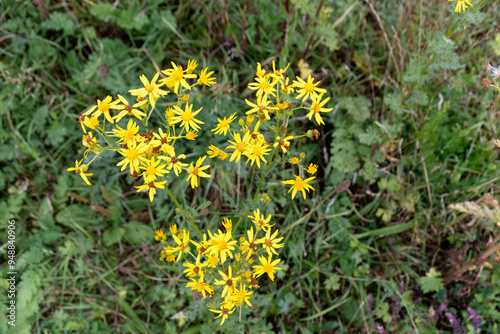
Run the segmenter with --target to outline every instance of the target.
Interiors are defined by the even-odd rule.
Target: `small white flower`
[[[500,76],[500,66],[496,67],[492,66],[489,64],[487,66],[487,71],[490,72],[495,80],[499,78]]]

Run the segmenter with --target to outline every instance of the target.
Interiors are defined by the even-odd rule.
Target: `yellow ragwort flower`
[[[252,221],[255,224],[260,228],[265,231],[267,231],[271,227],[275,225],[276,224],[269,224],[269,223],[271,219],[271,215],[270,213],[266,219],[265,215],[260,213],[260,209],[258,209],[253,212],[254,216],[248,216]]]
[[[312,163],[308,166],[307,172],[312,175],[316,174],[318,169],[318,165],[316,165]]]
[[[140,120],[142,120],[142,117],[147,115],[145,113],[139,110],[135,109],[140,107],[149,102],[145,99],[135,104],[131,105],[129,103],[124,97],[119,94],[117,94],[118,97],[122,104],[111,106],[112,109],[118,110],[122,110],[119,114],[113,117],[114,118],[116,122],[118,122],[125,116],[133,116],[139,119]]]
[[[236,150],[231,154],[230,161],[236,160],[238,163],[240,159],[242,154],[244,154],[246,147],[249,142],[250,138],[250,132],[247,132],[242,139],[239,133],[233,132],[233,135],[234,141],[227,140],[227,141],[233,145],[229,145],[226,149],[230,148]]]
[[[234,251],[234,245],[238,242],[235,240],[231,240],[232,238],[231,233],[224,233],[220,230],[218,230],[219,234],[212,234],[209,230],[208,233],[211,240],[211,245],[207,251],[213,256],[217,255],[220,259],[222,264],[225,262],[228,256],[232,259],[233,255],[231,251]]]
[[[171,156],[170,157],[162,156],[159,157],[159,159],[164,160],[168,162],[167,167],[168,171],[173,169],[176,176],[179,176],[179,174],[182,170],[184,168],[188,165],[187,164],[180,161],[180,159],[184,159],[187,157],[183,154],[176,156],[174,155],[176,154],[167,153]]]
[[[236,306],[240,306],[245,302],[248,306],[252,307],[252,305],[249,301],[249,298],[251,298],[254,291],[250,291],[246,290],[246,286],[244,286],[241,282],[240,284],[240,289],[235,288],[233,293],[231,296],[232,301],[234,302]]]
[[[298,88],[298,91],[299,95],[295,98],[299,99],[303,96],[302,102],[306,101],[308,97],[310,97],[314,100],[318,98],[318,93],[326,93],[326,90],[321,88],[316,87],[320,83],[319,81],[315,83],[314,84],[314,80],[310,74],[305,82],[301,77],[297,77],[298,81],[294,81],[293,85],[294,83],[295,88]]]
[[[264,156],[269,154],[271,150],[264,140],[259,140],[261,141],[257,141],[253,144],[248,144],[245,149],[245,157],[246,155],[248,159],[247,162],[251,160],[251,166],[253,166],[254,162],[256,162],[259,169],[261,166],[261,160],[267,163],[267,162]]]
[[[230,123],[234,121],[236,118],[236,113],[233,113],[227,120],[225,116],[223,120],[222,120],[218,118],[217,119],[219,122],[216,127],[216,128],[211,130],[211,131],[215,131],[215,134],[220,135],[223,133],[225,137],[227,134],[227,132],[230,128]]]
[[[203,297],[206,298],[208,292],[208,294],[212,294],[213,290],[208,284],[203,282],[204,278],[204,276],[200,276],[199,280],[197,282],[196,280],[191,278],[192,282],[188,282],[185,287],[190,287],[195,291],[202,293]]]
[[[457,2],[457,4],[454,11],[459,13],[463,10],[465,10],[469,7],[467,6],[473,6],[472,3],[471,4],[469,0],[456,0]],[[447,0],[450,1],[456,1],[454,0]]]
[[[311,177],[304,180],[299,176],[295,176],[296,178],[297,179],[293,180],[282,181],[282,183],[287,184],[291,184],[292,186],[287,193],[288,193],[292,190],[293,190],[292,194],[292,198],[293,200],[295,196],[297,191],[301,191],[303,195],[304,199],[306,199],[306,191],[309,192],[309,190],[314,190],[314,188],[310,185],[306,183],[312,180],[316,178],[315,177]]]
[[[171,124],[176,124],[182,122],[180,126],[183,127],[187,131],[189,131],[190,127],[196,130],[200,130],[200,126],[196,123],[202,124],[206,124],[199,120],[195,119],[195,116],[200,112],[202,108],[201,108],[194,112],[192,112],[193,104],[186,103],[185,111],[178,106],[174,106],[174,112],[177,116],[173,117]]]
[[[165,169],[166,165],[162,164],[161,166],[160,164],[160,160],[155,161],[155,157],[152,157],[150,161],[146,160],[142,161],[144,165],[139,168],[144,170],[145,171],[141,174],[144,178],[145,182],[156,181],[158,177],[163,177],[164,174],[169,173],[169,171]]]
[[[275,97],[276,97],[276,93],[275,95],[276,89],[272,87],[278,82],[274,80],[270,82],[266,77],[256,77],[255,80],[257,82],[249,83],[248,88],[252,90],[257,90],[256,95],[258,97],[262,95],[271,95]]]
[[[171,69],[163,70],[162,73],[167,74],[169,77],[165,79],[162,79],[165,84],[167,82],[166,81],[170,79],[174,82],[174,90],[175,94],[178,94],[179,87],[181,84],[184,88],[188,89],[191,89],[191,86],[187,83],[186,78],[196,78],[195,74],[184,73],[188,71],[183,70],[182,66],[179,65],[179,66],[172,62],[171,63],[173,68]]]
[[[271,229],[269,228],[266,233],[265,237],[258,240],[257,243],[263,244],[262,245],[263,249],[265,249],[270,256],[272,252],[273,253],[278,256],[278,254],[275,249],[284,247],[284,244],[279,244],[279,242],[285,237],[282,237],[276,238],[278,234],[278,228],[271,236]]]
[[[82,166],[83,158],[79,163],[76,159],[75,162],[75,167],[71,167],[66,170],[69,171],[74,171],[79,175],[80,175],[85,182],[86,184],[91,185],[90,181],[88,180],[87,176],[91,176],[94,174],[92,173],[86,173],[87,169],[88,171],[88,166],[87,164],[83,164]]]
[[[212,176],[208,174],[203,171],[207,169],[211,166],[210,165],[202,166],[203,161],[206,159],[206,156],[202,157],[204,158],[199,158],[194,166],[192,162],[187,170],[187,171],[189,175],[186,181],[191,183],[191,187],[193,188],[198,187],[198,177],[209,178]]]
[[[132,140],[128,142],[128,143],[126,148],[122,148],[117,151],[126,158],[116,164],[118,166],[122,166],[121,171],[123,171],[130,163],[130,170],[132,174],[136,171],[139,172],[139,162],[144,160],[145,158],[142,156],[148,148],[148,146],[141,142],[138,145],[136,140]]]
[[[271,100],[267,100],[267,95],[264,94],[257,97],[257,104],[255,104],[246,99],[245,98],[245,102],[253,108],[246,112],[247,116],[249,114],[257,113],[259,115],[264,115],[267,120],[270,120],[269,112],[272,111],[276,110],[278,108],[268,106],[268,104],[272,102]]]
[[[228,319],[228,315],[233,313],[235,309],[234,307],[234,303],[230,302],[223,302],[221,306],[221,310],[208,309],[211,311],[219,314],[218,316],[213,319],[216,319],[222,316],[222,320],[220,325],[222,326],[226,319]]]
[[[199,75],[198,81],[198,84],[203,84],[209,87],[213,84],[217,83],[216,82],[215,78],[211,78],[210,76],[215,72],[213,71],[212,71],[207,74],[208,68],[204,68]]]
[[[154,108],[157,100],[160,96],[164,96],[168,94],[168,91],[163,90],[159,88],[164,84],[157,84],[156,82],[158,78],[160,73],[157,72],[150,83],[144,74],[139,77],[144,86],[143,88],[128,90],[132,96],[137,96],[143,98],[148,96],[150,105]]]
[[[218,271],[222,278],[222,280],[215,280],[214,284],[224,286],[221,296],[223,299],[226,294],[230,295],[233,293],[235,286],[236,281],[239,280],[239,277],[233,277],[232,267],[230,265],[227,270],[228,272],[227,276],[224,272],[223,272],[219,270],[220,271]]]
[[[273,146],[273,147],[277,147],[279,146],[285,155],[290,147],[290,139],[291,141],[294,137],[293,136],[289,136],[282,138],[279,135],[277,138],[276,136],[276,141]]]
[[[254,275],[255,277],[259,277],[265,273],[267,273],[269,277],[273,282],[274,280],[274,272],[277,270],[281,270],[283,269],[274,266],[278,265],[281,260],[279,259],[272,261],[272,255],[269,255],[269,258],[267,259],[263,256],[259,256],[259,259],[261,263],[261,265],[259,265],[253,266],[254,270]]]
[[[153,202],[154,196],[156,193],[156,188],[159,188],[164,189],[165,187],[165,183],[168,181],[162,181],[158,182],[154,181],[150,181],[145,183],[145,184],[140,186],[136,186],[138,192],[142,190],[147,190],[149,193],[149,197],[151,202]]]
[[[108,95],[103,101],[97,100],[97,104],[93,106],[83,114],[88,115],[92,113],[94,114],[91,114],[97,118],[102,114],[104,114],[106,119],[110,122],[114,123],[113,119],[110,114],[110,109],[120,102],[121,101],[117,100],[112,102],[112,97]],[[97,108],[95,112],[93,111]]]
[[[159,229],[157,230],[155,230],[155,240],[159,241],[160,240],[166,240],[166,236],[163,231],[164,230]]]
[[[186,273],[186,276],[190,277],[194,277],[198,276],[203,277],[204,275],[202,269],[202,268],[207,266],[208,262],[201,263],[200,260],[200,253],[199,253],[194,264],[187,262],[182,265],[188,268],[182,272]]]
[[[118,143],[128,143],[130,140],[135,138],[139,130],[139,126],[132,120],[131,118],[127,124],[127,129],[124,129],[116,125],[117,129],[112,129],[114,136],[119,138]]]
[[[321,113],[325,113],[330,112],[334,109],[332,108],[323,108],[324,105],[329,101],[330,97],[327,98],[321,102],[320,101],[321,97],[320,95],[317,99],[313,98],[309,113],[305,116],[310,120],[314,114],[315,120],[318,125],[325,124],[320,114]]]

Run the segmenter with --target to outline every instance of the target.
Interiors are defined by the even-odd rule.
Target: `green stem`
[[[169,189],[166,186],[165,189],[167,192],[169,196],[179,209],[179,210],[184,211],[181,205],[180,204]],[[188,218],[188,222],[191,226],[197,233],[200,237],[201,238],[203,238],[202,234],[195,224],[194,223],[194,222],[189,219]]]

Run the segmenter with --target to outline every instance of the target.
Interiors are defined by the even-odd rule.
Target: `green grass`
[[[482,332],[497,333],[500,322],[498,254],[489,258],[490,267],[479,261],[474,269],[450,280],[456,270],[488,249],[499,231],[494,222],[449,210],[448,204],[481,200],[487,192],[496,198],[498,178],[498,153],[491,141],[497,136],[498,104],[495,91],[480,87],[488,62],[497,66],[499,59],[495,27],[499,1],[474,1],[470,10],[458,15],[449,1],[373,1],[373,7],[361,0],[313,1],[190,1],[167,5],[160,1],[127,1],[113,2],[93,1],[40,2],[6,0],[0,4],[0,194],[0,212],[17,222],[17,327],[19,333],[171,333],[224,332],[379,333],[375,326],[382,325],[388,333],[453,333],[453,328],[443,313],[449,312],[461,320],[467,333],[474,333],[466,308],[470,305],[483,320]],[[203,109],[207,129],[216,126],[215,118],[246,110],[244,99],[253,94],[246,86],[253,80],[256,62],[272,67],[272,59],[299,75],[298,60],[304,58],[328,92],[334,112],[326,114],[319,141],[298,141],[299,150],[308,153],[304,161],[321,165],[311,197],[292,201],[278,182],[294,173],[276,168],[262,188],[273,200],[258,206],[273,216],[284,236],[283,269],[274,283],[263,278],[250,308],[245,308],[221,327],[202,301],[194,301],[182,275],[182,266],[158,261],[161,248],[153,239],[155,229],[182,223],[166,193],[160,193],[153,203],[134,191],[132,179],[116,172],[115,157],[106,153],[93,164],[93,187],[84,186],[78,176],[65,171],[83,152],[78,117],[99,98],[134,88],[141,73],[149,76],[172,61],[185,64],[191,58],[215,71],[219,85],[191,96]],[[221,163],[213,165],[214,178],[193,192],[182,179],[170,187],[184,205],[197,208],[207,200],[212,203],[199,218],[199,226],[213,229],[221,217],[238,217],[245,208],[242,201],[231,207],[228,198],[253,196],[258,183],[251,170]],[[5,315],[7,281],[2,281],[0,332],[10,332]],[[196,146],[181,148],[197,154],[203,152],[202,142],[218,142],[212,134],[202,133]],[[6,259],[6,224],[0,224],[2,256]],[[297,122],[294,131],[306,131],[311,123]],[[448,307],[435,319],[431,314],[445,303]],[[345,180],[352,181],[347,189],[334,189]],[[441,276],[425,276],[433,267]],[[496,103],[495,109],[487,108],[488,101]],[[2,274],[7,272],[7,264],[0,265]]]

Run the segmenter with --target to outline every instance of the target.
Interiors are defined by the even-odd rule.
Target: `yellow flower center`
[[[126,156],[129,161],[133,161],[133,160],[137,159],[138,155],[138,151],[135,149],[129,149],[126,154]]]
[[[219,261],[218,257],[211,257],[209,260],[211,265],[213,266],[217,265],[218,261]]]
[[[256,145],[256,146],[253,147],[253,154],[257,156],[261,156],[262,155],[262,151],[261,147]]]
[[[320,111],[321,107],[319,105],[315,105],[314,108],[314,112],[316,113],[320,113]]]
[[[133,130],[125,130],[124,133],[123,138],[124,136],[124,138],[127,142],[133,138],[135,134]]]
[[[264,265],[263,266],[263,270],[267,273],[269,274],[272,273],[273,269],[273,266],[270,264],[266,264]]]
[[[294,183],[294,188],[298,190],[299,191],[303,190],[306,184],[300,177],[297,177]]]
[[[227,249],[227,242],[223,240],[222,240],[220,241],[219,241],[217,246],[219,250],[219,251],[223,251]]]
[[[268,89],[270,85],[269,82],[268,82],[265,80],[260,83],[260,88],[264,90]]]
[[[193,287],[194,287],[195,290],[200,291],[200,292],[204,290],[204,283],[202,282],[196,282]]]
[[[148,91],[148,93],[151,93],[154,89],[155,88],[154,85],[150,84],[147,84],[145,87],[146,91]]]
[[[105,112],[109,111],[110,107],[108,103],[106,102],[102,102],[98,104],[98,108],[101,112]]]
[[[246,145],[244,142],[241,142],[236,145],[238,151],[240,152],[244,152]]]
[[[156,168],[153,166],[148,166],[148,168],[146,170],[146,174],[150,175],[154,175],[156,172]]]
[[[182,120],[186,122],[187,122],[191,121],[194,117],[192,113],[189,111],[185,111],[182,116]]]
[[[311,82],[307,82],[304,87],[305,91],[309,93],[313,92],[315,87],[313,83]]]
[[[199,169],[196,167],[194,167],[192,171],[192,174],[196,176],[198,175]]]
[[[173,71],[171,77],[174,81],[179,81],[183,79],[184,75],[184,74],[181,67],[178,69]]]
[[[242,300],[245,298],[245,292],[243,291],[239,291],[237,294],[237,299]]]
[[[228,126],[228,120],[223,120],[219,122],[218,127],[220,128],[224,128]]]

